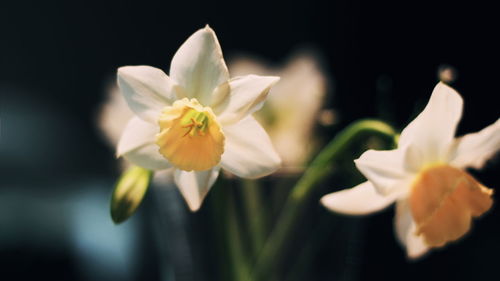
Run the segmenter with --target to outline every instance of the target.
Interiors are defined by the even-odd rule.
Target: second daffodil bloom
[[[500,119],[481,131],[458,138],[453,137],[462,114],[463,101],[459,94],[443,83],[439,83],[435,88],[425,109],[402,131],[397,149],[386,151],[370,150],[364,153],[355,162],[356,166],[368,180],[353,188],[329,194],[323,197],[321,201],[330,210],[352,215],[361,215],[381,210],[396,202],[395,229],[398,240],[406,247],[408,256],[413,259],[419,257],[432,248],[440,247],[463,236],[470,228],[472,218],[480,216],[492,207],[492,190],[484,186],[468,173],[465,168],[479,168],[500,149]]]
[[[153,170],[173,169],[175,182],[192,211],[197,210],[218,176],[221,167],[238,176],[246,178],[256,178],[270,174],[279,168],[281,161],[274,149],[267,134],[251,114],[262,106],[272,85],[278,81],[279,77],[249,75],[230,79],[218,40],[213,30],[207,26],[191,35],[175,54],[171,62],[169,76],[159,69],[148,66],[126,66],[118,69],[118,83],[130,109],[136,114],[127,125],[119,142],[117,153],[136,165]]]

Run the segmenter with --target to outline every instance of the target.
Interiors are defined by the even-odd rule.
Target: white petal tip
[[[435,86],[435,89],[438,89],[450,91],[450,92],[458,94],[458,92],[453,88],[447,84],[441,81]]]
[[[213,169],[205,171],[189,172],[184,171],[180,170],[176,170],[174,174],[174,180],[181,193],[191,212],[195,212],[199,210],[207,194],[215,182],[218,176],[220,168],[215,166]]]
[[[188,196],[190,195],[183,193],[181,190],[181,194],[182,194],[185,201],[190,212],[197,212],[201,207],[203,203],[206,196],[206,195],[200,198],[201,197],[193,196]]]
[[[320,199],[320,203],[329,211],[335,213],[343,215],[363,215],[363,213],[359,213],[354,210],[350,210],[344,206],[343,205],[341,201],[339,207],[339,198],[337,198],[337,194],[333,193],[324,196]]]
[[[352,188],[346,189],[328,194],[322,197],[320,201],[322,205],[331,211],[347,215],[367,215],[384,209],[394,203],[395,198],[390,196],[382,196],[378,194],[373,186],[370,182],[364,182]]]
[[[331,197],[331,194],[327,194],[329,195],[324,195],[320,200],[320,204],[324,206],[326,208],[331,211],[335,211],[333,206],[331,204],[329,198],[330,195]]]
[[[453,98],[457,99],[456,100],[457,105],[462,106],[463,104],[463,100],[460,94],[453,88],[446,84],[442,82],[439,82],[435,87],[433,93],[446,94],[450,96],[454,96]]]
[[[126,76],[128,75],[133,71],[135,66],[122,66],[117,69],[117,76],[120,77]]]
[[[449,90],[447,89],[452,90],[454,91],[453,88],[452,88],[447,84],[441,81],[440,81],[436,84],[435,89]]]
[[[412,262],[418,261],[424,258],[428,253],[428,249],[424,251],[413,252],[409,251],[408,251],[406,256],[409,261],[414,261]]]
[[[272,87],[277,83],[279,82],[281,78],[277,76],[264,76],[261,78],[263,78],[267,79],[269,84],[268,88],[270,89]]]
[[[136,73],[140,71],[149,70],[157,71],[158,69],[154,67],[146,65],[131,65],[127,66],[122,66],[117,69],[117,72],[118,76],[125,76],[130,75]]]
[[[320,200],[321,205],[322,205],[329,211],[333,213],[335,213],[343,215],[361,215],[354,211],[354,213],[352,210],[348,210],[348,208],[343,208],[342,205],[339,207],[338,201],[339,201],[335,193],[331,193],[331,194],[324,195]]]
[[[274,166],[275,170],[273,172],[277,170],[282,167],[282,160],[280,156],[279,156],[277,152],[274,151],[274,158],[273,156]]]
[[[210,24],[207,24],[202,28],[197,31],[199,32],[212,35],[215,36],[215,31],[208,25]]]
[[[282,161],[280,157],[276,154],[273,160],[274,160],[274,163],[271,165],[264,171],[261,174],[253,175],[245,178],[252,179],[257,179],[263,177],[268,176],[272,174],[278,170],[282,167]]]
[[[268,76],[268,77],[276,82],[278,82],[281,78],[282,77],[276,76]]]
[[[437,85],[437,86],[441,86],[439,87],[443,86],[448,88],[452,88],[445,83],[441,81],[439,81]]]
[[[200,209],[201,205],[201,202],[197,203],[198,204],[193,203],[189,204],[191,203],[187,202],[189,210],[194,213],[195,212],[196,212]]]

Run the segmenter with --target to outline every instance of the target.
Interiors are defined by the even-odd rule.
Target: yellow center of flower
[[[491,196],[493,192],[489,189],[482,185],[470,175],[464,171],[447,165],[436,165],[423,170],[417,178],[413,185],[410,196],[411,211],[414,219],[417,224],[417,235],[422,235],[427,245],[433,247],[438,247],[462,237],[470,228],[472,217],[478,217],[491,208],[493,202]]]
[[[165,107],[159,119],[160,132],[156,138],[156,143],[159,147],[159,152],[171,163],[179,169],[189,171],[193,170],[198,171],[207,170],[218,164],[224,151],[224,142],[225,138],[220,126],[216,119],[215,115],[209,107],[204,107],[195,99],[189,100],[186,98],[176,101],[172,106]]]

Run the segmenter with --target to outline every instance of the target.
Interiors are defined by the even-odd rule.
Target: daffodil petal
[[[148,144],[155,143],[156,134],[160,131],[158,125],[154,125],[141,119],[137,117],[132,117],[127,124],[120,138],[117,148],[117,157],[121,156],[126,153],[139,147]]]
[[[191,211],[197,211],[200,207],[205,197],[219,175],[220,168],[221,167],[217,166],[209,170],[203,171],[191,171],[189,172],[177,169],[174,173],[174,180],[180,191],[187,203]]]
[[[277,153],[273,147],[270,138],[262,127],[252,116],[249,116],[232,126],[224,127],[224,131],[226,139],[225,151],[222,156],[221,164],[224,169],[240,177],[247,178],[258,178],[269,174],[277,170],[281,164],[281,160]]]
[[[206,106],[210,104],[212,92],[216,87],[229,79],[229,74],[223,58],[222,51],[214,31],[208,25],[204,28],[199,30],[189,37],[177,51],[172,60],[170,68],[170,77],[185,89],[186,98],[195,98],[202,104]]]
[[[135,165],[140,166],[147,169],[154,170],[161,170],[166,169],[172,167],[172,166],[158,151],[158,145],[151,143],[151,144],[147,144],[139,147],[124,154],[123,155],[124,158]]]
[[[174,180],[174,174],[177,169],[173,167],[159,171],[155,171],[154,175],[152,180],[153,184],[157,185],[162,187],[169,188],[175,187]]]
[[[122,156],[133,164],[147,169],[158,170],[169,168],[171,165],[159,152],[159,147],[155,144],[155,136],[159,129],[158,127],[137,117],[133,117],[128,123],[118,144],[117,156]]]
[[[162,108],[171,104],[177,97],[177,87],[173,81],[161,70],[150,66],[127,66],[118,68],[117,78],[118,84],[131,110],[142,119],[151,123],[156,123]]]
[[[395,200],[395,198],[390,196],[383,196],[379,194],[371,183],[367,181],[352,188],[343,190],[326,195],[321,198],[321,203],[331,211],[337,212],[349,215],[363,215],[382,210],[392,204]]]
[[[477,169],[481,168],[485,164],[487,160],[494,156],[500,148],[500,118],[496,122],[480,131],[476,133],[469,134],[455,140],[457,141],[456,146],[452,158],[450,162],[453,166],[462,168],[471,167]]]
[[[435,87],[428,103],[424,110],[402,131],[399,143],[399,147],[403,147],[411,144],[418,147],[422,153],[426,162],[433,162],[446,161],[449,153],[449,148],[453,141],[457,125],[462,115],[463,101],[460,95],[454,90],[440,81]]]
[[[214,112],[219,116],[218,119],[221,124],[225,125],[234,124],[248,115],[260,109],[266,99],[270,89],[275,83],[279,81],[279,77],[272,76],[268,76],[246,75],[248,76],[236,77],[229,81],[230,95],[222,103],[218,102],[218,105],[214,107]]]
[[[420,236],[415,235],[417,231],[417,227],[412,217],[408,201],[406,200],[401,200],[396,203],[396,209],[395,220],[394,220],[396,236],[401,244],[406,247],[407,255],[410,259],[415,259],[420,257],[426,253],[430,248],[425,244],[424,239]]]
[[[412,175],[405,168],[405,162],[407,149],[396,149],[394,150],[384,151],[368,150],[361,155],[359,159],[354,160],[356,166],[361,173],[372,183],[379,193],[383,195],[396,194],[403,192],[406,187],[403,183]]]

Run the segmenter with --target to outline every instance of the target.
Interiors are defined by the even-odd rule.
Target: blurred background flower
[[[105,141],[110,145],[110,148],[116,148],[119,140],[128,122],[134,115],[132,111],[129,108],[114,79],[108,86],[107,95],[100,107],[97,119],[98,128],[100,129]]]

